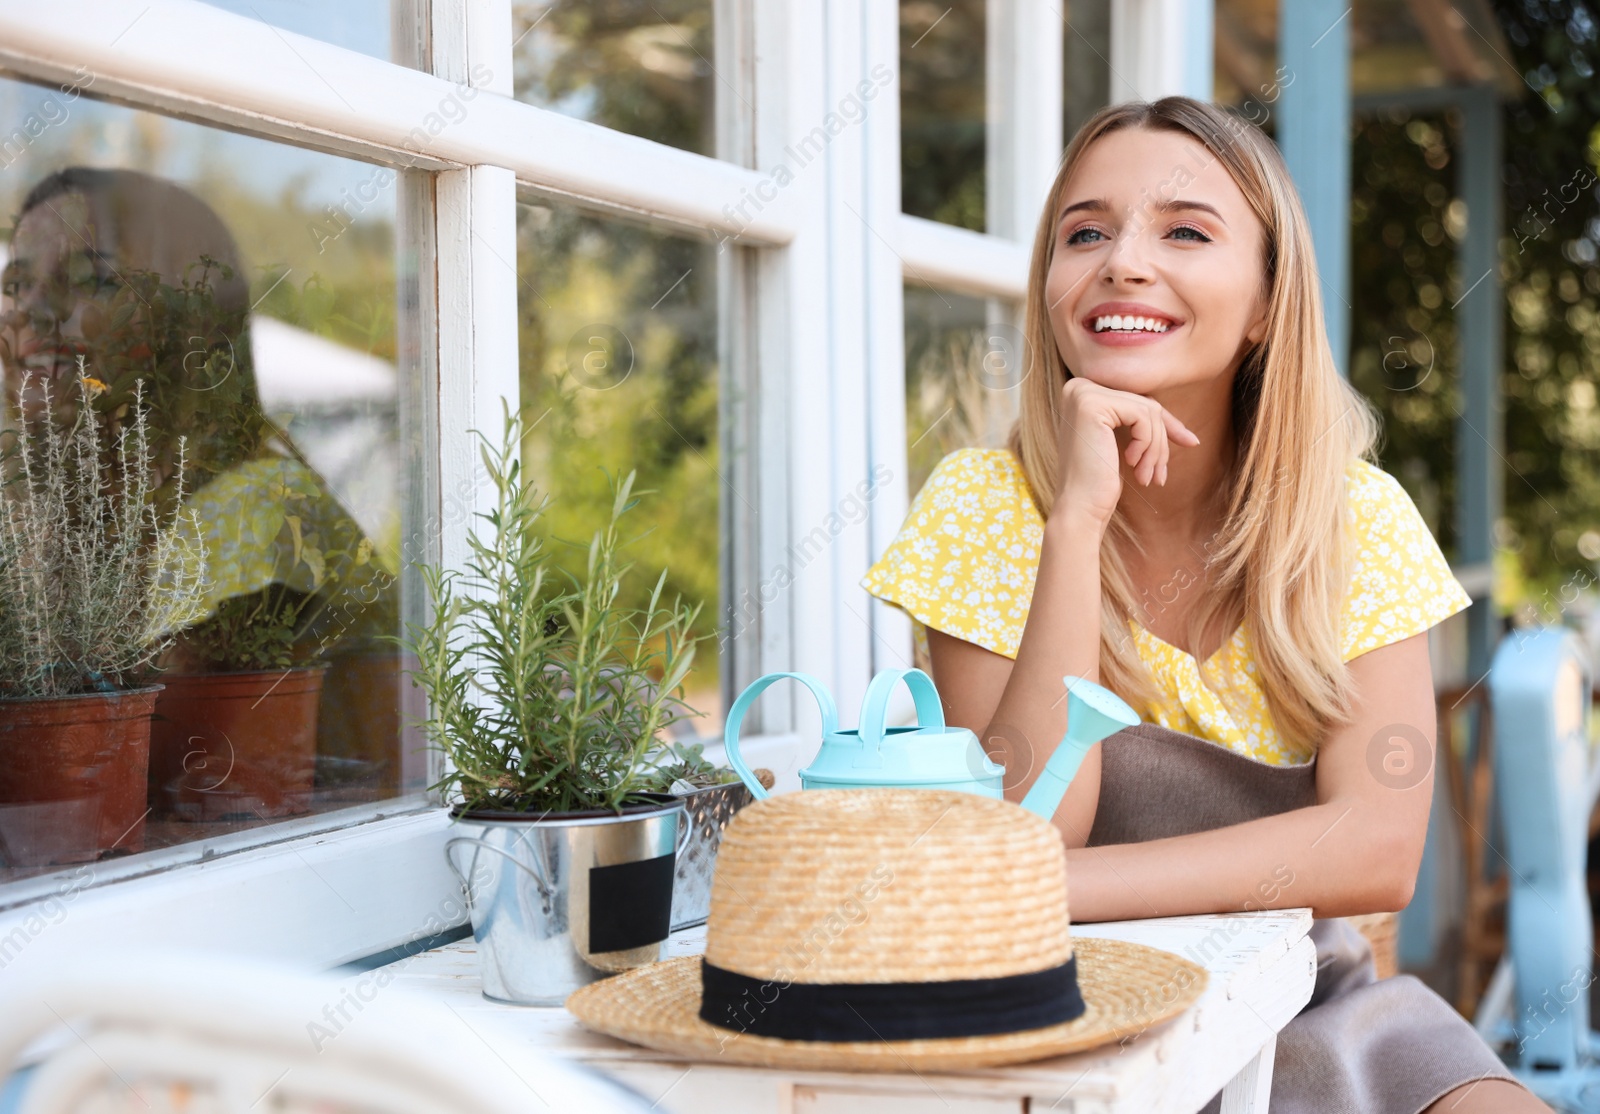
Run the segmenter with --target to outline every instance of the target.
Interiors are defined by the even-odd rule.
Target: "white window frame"
[[[724,432],[724,583],[734,594],[793,580],[759,605],[759,624],[726,655],[725,697],[766,671],[804,670],[829,685],[848,723],[874,671],[910,663],[910,625],[859,589],[858,580],[896,531],[907,507],[902,282],[907,278],[1020,304],[1035,213],[1060,155],[1061,27],[1055,7],[1024,0],[990,0],[990,234],[947,227],[900,213],[898,5],[894,0],[715,0],[719,160],[667,147],[511,100],[510,0],[433,0],[427,4],[428,72],[409,69],[188,0],[0,0],[0,74],[60,84],[90,70],[95,95],[213,126],[434,175],[428,187],[401,190],[399,220],[424,222],[422,272],[436,275],[404,340],[423,351],[424,435],[436,445],[428,501],[440,526],[435,559],[459,564],[468,516],[482,496],[470,428],[496,428],[502,398],[517,399],[516,197],[548,196],[718,240],[723,386],[739,395],[737,429]],[[26,953],[29,964],[116,942],[193,944],[329,967],[461,924],[458,887],[444,866],[445,813],[414,798],[332,813],[0,888],[0,971]],[[791,774],[817,722],[798,686],[778,686],[759,703],[751,749]],[[468,101],[467,114],[430,138],[416,128],[451,97]],[[851,521],[861,484],[881,465],[890,477],[868,497],[866,517]],[[827,138],[802,166],[795,146],[820,127]],[[829,133],[852,96],[867,112]]]

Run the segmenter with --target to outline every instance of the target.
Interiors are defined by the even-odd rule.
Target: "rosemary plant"
[[[659,731],[695,712],[678,695],[693,662],[698,638],[690,633],[701,608],[662,600],[667,573],[663,569],[643,609],[619,603],[621,587],[632,566],[621,559],[623,516],[637,504],[634,472],[613,483],[610,521],[591,538],[584,576],[571,576],[551,563],[541,521],[549,502],[527,480],[519,458],[522,422],[507,409],[503,442],[496,449],[480,434],[482,462],[497,494],[494,510],[477,515],[488,528],[469,532],[463,570],[421,569],[432,616],[424,626],[409,625],[403,643],[417,658],[413,678],[429,700],[426,736],[449,757],[452,769],[436,786],[465,808],[516,812],[619,811],[636,793],[666,789],[657,762]]]
[[[52,398],[49,381],[26,375],[21,384],[22,398],[38,392],[41,414],[20,414],[2,441],[6,498],[0,499],[0,698],[43,697],[124,689],[141,684],[144,672],[185,624],[198,617],[204,597],[205,551],[198,520],[181,510],[186,459],[180,441],[169,512],[157,509],[155,464],[141,384],[117,417],[106,420],[96,413],[95,394],[104,387],[88,375],[80,357],[75,406]]]

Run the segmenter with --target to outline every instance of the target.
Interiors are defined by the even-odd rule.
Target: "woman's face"
[[[1062,191],[1053,256],[1045,284],[1049,318],[1059,350],[1072,373],[1107,387],[1143,395],[1233,375],[1245,352],[1265,334],[1264,231],[1232,177],[1203,144],[1181,133],[1128,127],[1100,138],[1087,150]]]
[[[59,195],[25,213],[16,225],[0,288],[0,361],[4,366],[8,386],[14,393],[25,373],[65,384],[76,371],[78,355],[94,361],[93,339],[102,334],[118,288],[117,263],[110,249],[98,242],[87,201],[81,194]]]

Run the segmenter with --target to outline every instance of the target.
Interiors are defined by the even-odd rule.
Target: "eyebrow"
[[[1208,213],[1225,226],[1227,222],[1215,207],[1205,202],[1181,199],[1175,199],[1156,203],[1152,207],[1156,212],[1197,211]],[[1073,203],[1062,210],[1061,220],[1076,211],[1106,211],[1109,207],[1103,199],[1096,198]]]

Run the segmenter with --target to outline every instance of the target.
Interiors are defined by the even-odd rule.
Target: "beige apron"
[[[1344,919],[1316,919],[1310,934],[1317,946],[1318,971],[1312,999],[1278,1035],[1270,1103],[1273,1114],[1416,1114],[1454,1088],[1480,1079],[1514,1079],[1493,1051],[1452,1007],[1414,976],[1400,975],[1378,982],[1366,939]],[[1211,742],[1153,724],[1141,724],[1112,735],[1102,742],[1102,782],[1090,846],[1147,841],[1222,827],[1315,804],[1315,765],[1275,766],[1257,762]],[[1201,1113],[1212,1114],[1220,1108],[1220,1094]]]

